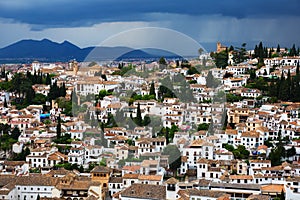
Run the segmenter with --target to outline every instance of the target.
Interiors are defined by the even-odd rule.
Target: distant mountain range
[[[0,63],[28,63],[36,60],[44,62],[50,62],[61,61],[63,62],[75,59],[78,61],[89,61],[112,60],[141,59],[156,59],[161,57],[174,58],[180,58],[180,56],[164,50],[147,48],[148,49],[134,49],[126,47],[94,47],[80,48],[73,44],[67,41],[60,43],[54,42],[47,39],[41,40],[22,40],[6,47],[0,49]]]

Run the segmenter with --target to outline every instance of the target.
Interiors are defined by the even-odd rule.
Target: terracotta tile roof
[[[223,192],[218,191],[204,190],[193,189],[189,189],[187,190],[190,196],[198,196],[207,197],[216,198],[223,197],[227,196],[225,197],[229,197],[231,196]]]
[[[140,174],[124,174],[123,177],[123,179],[138,179],[139,175]]]
[[[139,165],[134,165],[132,166],[125,166],[121,169],[124,170],[132,171],[136,171],[140,170],[141,166]]]
[[[102,166],[96,166],[92,171],[91,169],[91,173],[95,172],[99,172],[110,173],[112,170],[110,168]]]
[[[122,177],[110,177],[109,179],[109,183],[122,183],[123,179]]]
[[[251,195],[246,199],[249,200],[270,200],[270,196],[266,195]]]
[[[220,187],[225,188],[227,187],[239,189],[244,189],[246,188],[250,190],[250,189],[253,190],[260,190],[261,186],[257,184],[237,184],[227,183],[223,183],[211,182],[210,186],[213,188],[216,187]]]
[[[261,186],[261,190],[263,194],[263,192],[274,193],[281,193],[282,191],[286,192],[285,191],[284,185],[278,184],[279,185],[271,184],[269,185],[265,185]]]
[[[226,129],[225,132],[225,134],[230,135],[237,135],[238,133],[238,131],[233,129]]]
[[[75,190],[87,190],[92,186],[99,186],[102,184],[99,182],[91,181],[91,179],[89,180],[77,180],[73,181],[69,184],[61,184],[61,183],[56,185],[57,188],[59,189],[66,190],[70,189]]]
[[[239,180],[237,179],[242,180],[253,180],[253,177],[250,175],[231,175],[228,177],[232,180]]]
[[[16,178],[16,176],[12,175],[0,175],[0,187],[2,187],[6,185],[11,182],[15,182],[14,181]]]
[[[67,170],[64,168],[60,168],[56,170],[52,170],[48,173],[44,175],[51,176],[52,176],[52,177],[56,175],[66,175],[72,171]]]
[[[147,199],[158,200],[165,200],[166,198],[166,187],[162,185],[150,185],[138,184],[134,184],[132,185],[121,192],[120,194],[122,197],[133,198]]]
[[[261,145],[257,147],[257,150],[265,149],[264,150],[268,149],[268,146],[265,145]]]
[[[142,167],[148,167],[150,165],[158,165],[159,161],[157,160],[143,160],[141,164]]]
[[[252,131],[246,131],[248,132],[243,132],[241,136],[242,137],[250,137],[259,138],[260,134],[258,132]]]
[[[10,161],[6,160],[2,163],[6,166],[20,166],[26,163],[25,161]]]
[[[164,183],[169,184],[177,184],[179,181],[173,177],[170,178]]]
[[[42,175],[36,175],[32,176],[29,176],[17,177],[16,181],[16,185],[31,186],[55,186],[58,180],[57,178],[53,178],[48,176]]]
[[[140,174],[138,177],[139,180],[143,180],[156,181],[161,181],[163,177],[162,175],[146,175]]]
[[[191,142],[190,147],[205,146],[215,146],[213,144],[201,139],[197,139],[199,140],[195,140]]]
[[[271,161],[269,160],[249,160],[250,163],[270,163],[271,165]]]

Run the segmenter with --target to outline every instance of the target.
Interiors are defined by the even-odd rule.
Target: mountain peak
[[[42,42],[54,43],[54,42],[46,38],[43,39],[39,41]],[[36,40],[32,40],[30,41],[34,41]],[[37,40],[37,42],[38,42],[38,41]]]
[[[48,62],[65,61],[75,59],[79,61],[88,60],[98,60],[117,59],[132,59],[139,58],[137,59],[150,58],[158,58],[162,56],[166,57],[172,55],[164,51],[158,50],[152,50],[146,49],[147,51],[142,50],[144,49],[134,49],[127,47],[94,47],[80,48],[70,42],[66,40],[60,43],[54,42],[46,38],[41,40],[34,40],[30,39],[22,40],[10,45],[0,49],[0,62],[30,62],[36,60]]]

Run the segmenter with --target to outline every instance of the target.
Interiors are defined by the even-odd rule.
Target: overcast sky
[[[300,0],[294,0],[222,0],[150,0],[45,0],[0,0],[0,48],[22,39],[40,39],[47,38],[57,42],[67,40],[81,47],[101,45],[108,38],[114,37],[114,46],[122,38],[112,36],[123,31],[146,27],[155,27],[166,28],[178,31],[203,45],[220,41],[226,44],[240,44],[245,42],[251,44],[261,41],[274,45],[280,44],[289,47],[294,43],[299,44],[300,28]],[[136,40],[144,40],[146,36],[137,36]],[[176,35],[174,41],[178,40]],[[123,41],[120,41],[121,46]]]

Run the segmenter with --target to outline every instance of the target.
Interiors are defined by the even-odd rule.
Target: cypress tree
[[[290,56],[296,56],[297,52],[295,45],[294,43],[292,47],[290,50]]]
[[[4,105],[2,105],[6,108],[8,108],[8,106],[7,101],[5,96],[4,98]]]
[[[271,48],[269,51],[268,58],[271,58],[272,57],[272,53]]]
[[[291,96],[292,79],[291,78],[290,70],[288,70],[288,73],[286,81],[287,95],[288,93],[287,98],[287,100],[290,100]]]
[[[57,121],[57,125],[56,129],[57,133],[57,137],[58,139],[61,138],[61,118],[59,114]]]
[[[276,52],[279,53],[280,53],[280,45],[278,44]]]
[[[154,82],[152,82],[150,88],[150,90],[149,95],[153,95],[156,96],[155,91],[155,87]]]
[[[46,78],[45,84],[48,85],[52,84],[51,83],[51,79],[49,73],[47,73]]]
[[[135,122],[138,126],[142,126],[143,124],[143,119],[141,113],[140,105],[138,102],[137,111],[137,115],[135,119]]]
[[[262,42],[260,42],[258,48],[258,52],[259,62],[260,64],[264,64],[264,50]]]

